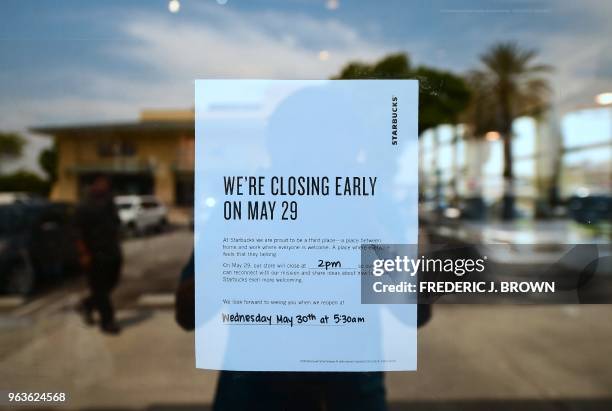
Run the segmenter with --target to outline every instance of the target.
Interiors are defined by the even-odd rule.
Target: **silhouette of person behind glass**
[[[292,175],[334,175],[325,171],[341,169],[344,175],[365,175],[364,160],[379,175],[387,179],[392,178],[397,166],[373,150],[375,143],[363,141],[349,147],[343,146],[343,140],[328,140],[330,135],[342,134],[357,136],[371,118],[365,104],[362,112],[331,112],[328,107],[340,107],[353,98],[367,99],[363,89],[358,96],[349,87],[342,93],[329,93],[327,87],[317,87],[298,91],[285,99],[270,118],[266,136],[271,165],[264,173],[268,175],[284,175],[289,169]],[[214,404],[214,410],[321,410],[386,410],[384,374],[380,372],[297,372],[221,371]],[[393,208],[405,207],[405,204],[391,204],[391,199],[373,208],[371,202],[359,201],[352,215],[342,213],[343,199],[332,200],[320,198],[315,201],[303,200],[305,218],[316,219],[329,212],[339,215],[327,229],[332,233],[378,234],[383,238],[399,238],[404,227],[401,216]],[[192,329],[196,326],[194,316],[194,256],[183,270],[181,285],[177,291],[176,310],[176,321],[185,329]],[[296,118],[294,113],[300,113],[305,118],[317,119],[302,129],[292,128],[286,122]],[[202,233],[220,233],[223,228],[221,218],[211,218]],[[230,334],[227,351],[236,352],[249,342]],[[278,227],[278,236],[289,235],[293,229],[289,225]],[[257,226],[245,226],[240,235],[249,236],[257,231]],[[382,349],[375,340],[368,349],[372,352]],[[378,320],[372,317],[374,331],[378,326]],[[293,129],[293,136],[285,134],[288,129]],[[416,210],[409,209],[409,215],[416,215]],[[296,162],[296,158],[304,158],[308,161]],[[358,215],[361,221],[357,222],[353,215]],[[391,227],[386,221],[396,222]],[[389,193],[378,194],[387,198]],[[208,289],[205,293],[212,294],[213,290]],[[398,305],[397,310],[407,309]],[[215,295],[207,295],[216,301]],[[388,235],[390,229],[395,237]],[[216,265],[209,261],[210,267]]]
[[[353,411],[357,410],[382,411],[386,410],[384,376],[383,372],[360,372],[356,373],[340,372],[254,372],[220,371],[213,407],[214,411],[239,410],[271,411],[280,410],[304,411],[329,410],[339,411],[348,410]],[[194,289],[194,258],[193,253],[181,273],[181,279],[176,294],[175,319],[183,329],[191,331],[195,326],[194,310],[195,306]]]
[[[81,302],[80,309],[86,323],[90,325],[94,324],[93,314],[96,310],[100,316],[100,327],[103,332],[114,334],[120,333],[120,329],[116,322],[110,295],[119,280],[122,262],[122,256],[120,244],[120,220],[114,203],[109,180],[106,176],[97,176],[91,185],[85,198],[77,208],[76,221],[80,236],[79,249],[82,263],[86,272],[90,294]]]

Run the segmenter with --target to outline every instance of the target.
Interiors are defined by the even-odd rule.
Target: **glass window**
[[[517,158],[535,155],[536,141],[537,137],[536,130],[537,123],[532,117],[521,117],[513,122],[513,131],[514,135],[513,144],[513,155]]]
[[[454,135],[454,127],[450,125],[445,124],[438,127],[436,131],[437,131],[438,135],[438,140],[440,144],[447,144],[452,142]]]
[[[575,194],[580,191],[586,193],[599,192],[609,192],[610,188],[610,176],[612,173],[612,144],[606,146],[574,151],[565,153],[562,165],[561,180],[562,194],[565,196],[570,196]]]
[[[610,141],[612,138],[612,109],[608,108],[593,108],[572,112],[564,116],[562,120],[562,130],[564,141],[565,148],[572,148]]]
[[[451,170],[453,161],[453,156],[454,154],[453,149],[453,145],[449,143],[444,144],[439,146],[438,151],[437,160],[438,164],[438,168],[442,170]]]
[[[99,157],[112,157],[119,156],[128,157],[136,155],[136,145],[131,141],[125,141],[102,141],[98,143],[97,150]]]
[[[487,155],[485,156],[486,160],[484,163],[484,174],[492,176],[501,176],[503,169],[503,143],[501,140],[487,142],[486,149]]]

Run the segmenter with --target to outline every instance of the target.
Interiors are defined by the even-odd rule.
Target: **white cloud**
[[[561,113],[587,106],[594,106],[594,97],[601,92],[612,89],[612,61],[609,57],[612,53],[612,46],[609,40],[612,36],[612,27],[609,23],[609,17],[612,13],[612,2],[604,2],[597,0],[584,0],[580,2],[569,1],[555,2],[549,11],[564,19],[570,19],[568,24],[543,33],[541,26],[536,30],[522,30],[518,38],[521,45],[525,47],[535,47],[540,53],[539,61],[552,65],[554,69],[550,76],[554,102]]]
[[[602,75],[602,57],[610,53],[609,45],[604,41],[599,42],[585,36],[564,36],[560,35],[549,41],[544,49],[542,61],[551,61],[555,69],[551,75],[551,80],[554,93],[554,100],[562,111],[567,111],[586,106],[594,105],[594,98],[597,94],[612,89],[612,78],[608,75]]]
[[[44,124],[100,122],[136,118],[142,108],[187,108],[193,106],[193,80],[200,78],[266,78],[299,79],[327,78],[336,73],[347,61],[357,59],[374,60],[393,49],[391,45],[365,37],[352,27],[333,19],[317,19],[304,15],[268,11],[248,13],[240,13],[225,7],[202,5],[194,18],[179,23],[171,15],[135,14],[118,23],[117,30],[129,39],[125,42],[114,42],[99,52],[112,63],[129,65],[130,69],[105,72],[95,67],[84,70],[82,66],[67,66],[60,75],[66,85],[66,94],[42,99],[29,98],[18,101],[0,101],[0,111],[7,120],[1,127],[25,132],[33,143],[24,159],[13,164],[8,168],[28,167],[36,169],[36,155],[41,146],[45,146],[44,140],[31,138],[26,127]],[[318,56],[321,49],[328,50],[329,58],[323,62]]]
[[[239,12],[232,8],[201,2],[187,19],[184,9],[177,15],[135,13],[117,21],[112,37],[126,40],[106,42],[99,52],[113,70],[80,62],[67,62],[61,73],[45,73],[45,78],[62,85],[66,93],[52,97],[24,97],[7,101],[0,98],[1,128],[22,131],[31,126],[45,124],[98,122],[135,119],[142,108],[184,108],[193,106],[193,80],[197,78],[272,78],[295,79],[327,78],[337,73],[346,62],[353,60],[373,61],[389,52],[403,50],[428,62],[442,46],[436,37],[413,44],[407,34],[404,39],[384,37],[367,20],[353,26],[338,20],[338,13],[331,13],[323,18],[297,13],[285,13],[274,11]],[[591,102],[595,94],[610,89],[612,66],[610,46],[606,39],[612,38],[612,29],[607,20],[612,12],[612,2],[586,1],[557,3],[550,11],[570,20],[561,27],[513,30],[503,26],[488,35],[489,41],[517,39],[522,46],[538,48],[541,53],[540,61],[552,64],[556,69],[552,76],[556,100],[563,110]],[[27,165],[35,168],[37,151],[46,140],[33,140],[26,159],[12,167]],[[483,27],[473,26],[476,34],[463,34],[464,41],[481,37]],[[443,59],[447,68],[458,70],[457,62]],[[321,60],[318,53],[322,50],[329,52],[329,58]],[[571,25],[573,21],[588,23],[584,28]]]
[[[333,19],[315,19],[306,15],[269,12],[241,14],[218,7],[214,8],[206,7],[205,12],[209,15],[200,22],[193,21],[177,25],[167,18],[153,17],[143,17],[127,22],[123,29],[134,41],[133,45],[109,52],[153,68],[164,75],[181,78],[213,77],[266,78],[298,79],[303,78],[326,78],[335,73],[346,61],[354,59],[375,59],[391,49],[390,45],[363,37],[353,28]],[[318,60],[319,52],[324,49],[329,52],[329,59],[325,61]]]

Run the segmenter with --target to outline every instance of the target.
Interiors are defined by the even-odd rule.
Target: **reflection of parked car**
[[[76,245],[76,234],[72,223],[74,208],[65,204],[57,204],[40,201],[0,205],[0,290],[6,293],[27,295],[44,283],[54,283],[60,281],[66,277],[79,271],[78,255]]]
[[[461,210],[449,208],[440,213],[422,213],[420,218],[421,225],[430,244],[461,246],[474,246],[480,255],[487,256],[489,262],[496,265],[499,275],[504,269],[514,275],[540,270],[542,272],[557,263],[562,264],[566,272],[580,272],[586,267],[585,258],[599,259],[602,263],[597,266],[598,274],[612,275],[612,271],[606,263],[612,257],[612,247],[606,237],[578,229],[570,220],[563,219],[500,221],[491,220],[475,221],[462,220]],[[580,249],[582,258],[562,258],[579,244],[583,245]]]
[[[126,195],[115,197],[115,203],[117,206],[122,227],[127,232],[131,234],[138,234],[153,230],[162,230],[167,224],[167,209],[162,203],[153,196]]]

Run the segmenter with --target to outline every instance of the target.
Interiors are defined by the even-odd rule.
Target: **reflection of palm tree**
[[[514,217],[514,207],[512,149],[512,122],[518,117],[525,115],[536,115],[540,113],[546,108],[548,103],[549,87],[547,80],[538,75],[550,70],[550,66],[532,63],[537,54],[534,50],[522,49],[514,43],[500,43],[491,47],[481,58],[484,68],[474,74],[474,78],[487,90],[490,95],[482,94],[481,98],[489,107],[477,126],[494,126],[493,130],[497,130],[502,135],[504,143],[504,164],[503,175],[505,183],[502,218],[508,220]]]
[[[497,126],[494,114],[491,109],[494,104],[493,97],[488,84],[486,74],[480,71],[474,70],[467,74],[467,81],[471,91],[471,99],[468,107],[464,114],[464,119],[469,126],[470,135],[479,139],[484,138],[485,134],[491,130],[495,130]]]
[[[466,205],[469,212],[469,218],[478,219],[484,218],[485,212],[485,208],[482,196],[482,170],[484,162],[483,154],[484,142],[486,133],[497,128],[493,111],[491,109],[494,105],[493,100],[493,96],[487,81],[487,76],[483,72],[474,70],[467,74],[466,79],[471,92],[469,105],[462,115],[462,120],[467,126],[465,137],[471,139],[469,146],[471,149],[471,160],[469,166],[471,178],[476,178],[476,181],[466,200]]]

